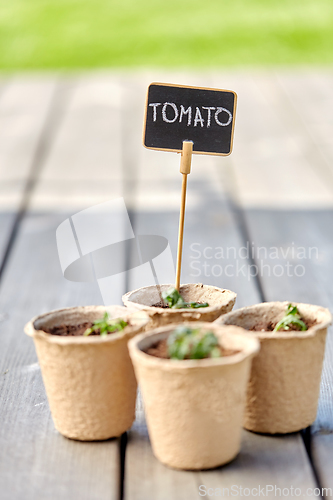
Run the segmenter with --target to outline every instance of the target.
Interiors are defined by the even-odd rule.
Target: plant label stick
[[[189,141],[184,141],[181,156],[180,168],[180,172],[182,175],[182,182],[181,201],[180,212],[179,225],[178,244],[177,257],[176,280],[175,287],[179,292],[180,284],[181,265],[182,257],[183,242],[184,224],[185,212],[186,200],[187,180],[187,176],[191,170],[191,165],[193,146],[193,142]]]
[[[143,145],[149,149],[177,152],[182,154],[180,170],[182,174],[182,187],[177,260],[176,283],[176,289],[179,290],[183,241],[187,180],[187,176],[190,172],[192,153],[225,156],[229,155],[232,151],[237,94],[233,91],[157,83],[152,83],[148,88],[146,103],[143,137]]]

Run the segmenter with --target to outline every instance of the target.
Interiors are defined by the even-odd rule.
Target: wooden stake
[[[179,292],[180,284],[182,255],[183,243],[184,223],[186,200],[187,176],[191,170],[191,165],[193,146],[193,141],[183,141],[183,146],[181,155],[180,172],[182,175],[182,183],[181,200],[180,213],[179,226],[178,245],[177,258],[176,281],[175,287]]]

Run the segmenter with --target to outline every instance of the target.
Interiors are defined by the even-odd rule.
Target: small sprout
[[[201,304],[197,302],[185,302],[184,300],[178,291],[173,287],[172,286],[169,290],[165,291],[162,292],[162,297],[164,301],[169,307],[174,309],[191,308],[198,308],[207,307],[210,305],[207,303],[203,303]]]
[[[186,307],[184,299],[182,298],[180,294],[175,288],[171,287],[169,290],[165,291],[162,292],[162,297],[165,303],[171,308],[177,309]]]
[[[92,327],[87,329],[84,333],[84,336],[87,336],[93,333],[93,332],[98,333],[102,336],[106,336],[110,333],[123,330],[127,325],[125,321],[121,319],[110,319],[108,314],[106,311],[103,318],[95,320]]]
[[[199,328],[195,329],[181,326],[175,329],[168,338],[168,350],[170,359],[179,359],[177,360],[192,359],[216,358],[221,356],[221,353],[216,335],[212,332],[203,333]]]
[[[290,330],[290,326],[293,325],[297,326],[300,331],[306,331],[307,327],[305,323],[301,320],[301,316],[296,306],[289,304],[285,315],[282,319],[282,320],[278,322],[273,331],[275,332],[281,330]]]

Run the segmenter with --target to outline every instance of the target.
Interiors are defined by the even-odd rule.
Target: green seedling
[[[203,333],[199,328],[195,329],[181,326],[175,329],[168,338],[168,351],[170,358],[179,360],[190,359],[216,358],[221,356],[221,352],[218,346],[218,340],[215,334],[212,332]]]
[[[273,331],[275,332],[281,330],[290,330],[291,325],[293,325],[297,326],[300,331],[306,331],[307,327],[305,323],[301,320],[301,316],[296,306],[289,304],[287,308],[287,310],[285,316],[278,322]]]
[[[169,290],[162,292],[162,297],[164,301],[169,307],[174,309],[191,308],[198,308],[207,307],[210,305],[206,302],[201,304],[197,302],[185,302],[184,300],[178,291],[173,287],[172,286]]]
[[[85,337],[93,333],[98,333],[102,336],[106,336],[110,333],[123,330],[127,326],[127,322],[121,319],[110,319],[108,314],[106,311],[103,318],[95,320],[92,327],[87,329],[84,333]]]

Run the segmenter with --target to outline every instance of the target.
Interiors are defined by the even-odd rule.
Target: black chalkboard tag
[[[146,148],[165,151],[182,152],[183,141],[193,141],[193,153],[200,154],[220,155],[225,156],[230,154],[232,150],[237,95],[234,91],[158,83],[151,83],[148,88],[145,113],[143,143]]]

